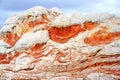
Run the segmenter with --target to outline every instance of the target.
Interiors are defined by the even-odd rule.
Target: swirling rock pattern
[[[120,78],[120,18],[112,14],[105,13],[97,14],[87,14],[73,13],[69,18],[65,15],[58,9],[57,8],[47,9],[43,7],[37,6],[18,14],[16,14],[7,19],[4,25],[0,31],[0,79],[13,79],[17,80],[28,79],[53,80],[119,80]]]

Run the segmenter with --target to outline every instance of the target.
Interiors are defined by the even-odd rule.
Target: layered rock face
[[[112,14],[105,13],[95,14],[86,14],[74,13],[69,17],[65,15],[58,9],[57,8],[47,9],[43,7],[38,6],[27,10],[21,13],[14,15],[7,19],[4,25],[0,31],[0,79],[14,79],[18,80],[27,79],[53,80],[119,80],[120,78],[120,18]]]

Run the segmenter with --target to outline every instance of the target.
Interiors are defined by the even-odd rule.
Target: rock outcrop
[[[47,9],[43,7],[37,6],[18,14],[16,14],[7,19],[4,25],[0,31],[0,79],[17,79],[15,80],[22,79],[29,79],[52,80],[119,80],[120,78],[120,17],[118,17],[112,14],[107,13],[93,14],[86,14],[74,13],[69,17],[65,15],[58,9],[57,8]]]

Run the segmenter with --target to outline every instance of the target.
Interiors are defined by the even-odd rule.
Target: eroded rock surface
[[[47,9],[43,7],[38,6],[27,10],[21,13],[14,15],[7,19],[4,25],[0,31],[0,79],[29,79],[52,80],[119,80],[120,78],[120,17],[114,16],[116,15],[106,13],[94,14],[86,14],[74,13],[69,17],[65,15],[58,9],[57,8]]]

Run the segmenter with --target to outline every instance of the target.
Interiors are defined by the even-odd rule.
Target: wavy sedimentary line
[[[107,30],[103,28],[103,30],[99,30],[99,31],[94,33],[92,36],[88,37],[87,36],[84,40],[85,43],[93,46],[104,44],[108,44],[112,42],[113,41],[120,39],[120,32],[112,32],[112,33],[107,31]]]
[[[114,66],[120,66],[120,61],[119,62],[104,62],[104,63],[97,63],[97,66],[95,66],[96,64],[91,65],[83,68],[81,69],[77,69],[76,72],[73,72],[74,76],[77,76],[78,77],[79,76],[80,77],[81,76],[82,77],[82,76],[87,76],[88,74],[91,74],[91,73],[104,73],[104,74],[113,74],[113,75],[120,76],[120,72],[119,71],[120,71],[120,69],[119,68],[116,68],[116,69],[115,68],[108,68],[108,66],[113,66],[114,65]],[[93,70],[90,69],[95,68]],[[87,73],[86,71],[88,71]],[[104,68],[104,67],[106,67]],[[104,64],[104,65],[103,65]],[[108,69],[107,68],[108,68]]]
[[[116,25],[112,25],[115,24],[119,22],[120,20],[116,21],[116,17],[110,14],[84,15],[79,15],[75,14],[70,17],[63,15],[57,11],[55,10],[51,11],[41,7],[36,7],[17,15],[13,16],[7,20],[4,26],[0,31],[1,39],[8,43],[10,45],[9,49],[5,46],[0,48],[0,50],[4,49],[5,50],[0,53],[0,64],[2,65],[7,64],[10,69],[6,70],[6,74],[8,71],[8,74],[12,73],[19,76],[22,75],[25,79],[24,73],[27,77],[31,77],[32,73],[36,75],[33,75],[40,78],[43,72],[45,73],[44,78],[49,73],[54,73],[54,75],[50,75],[47,77],[54,77],[59,76],[57,77],[63,76],[84,77],[92,73],[96,73],[111,74],[118,76],[120,76],[120,71],[119,67],[117,68],[112,68],[113,65],[114,66],[120,66],[120,54],[115,53],[119,53],[119,45],[115,45],[120,43],[119,42],[115,43],[114,42],[114,41],[120,39],[120,26]],[[94,51],[93,49],[93,52],[91,48],[98,47],[100,46],[99,50],[103,50],[103,54],[110,54],[114,53],[115,55],[100,55],[98,49]],[[18,57],[25,53],[26,55],[28,55],[23,58]],[[112,48],[113,50],[106,52],[108,51],[104,48]],[[85,47],[86,52],[82,51],[82,47]],[[51,39],[51,45],[47,44]],[[110,43],[113,42],[113,45],[106,45]],[[34,63],[36,66],[33,67],[32,63]],[[30,59],[24,59],[30,56]],[[88,50],[89,45],[90,47],[91,50]],[[44,33],[45,29],[47,32]],[[16,62],[16,61],[20,61],[21,62]],[[108,68],[109,65],[111,68]],[[25,63],[26,61],[26,65],[24,65]],[[11,54],[16,53],[13,55]],[[4,75],[8,76],[7,74]],[[81,33],[80,35],[78,34]],[[84,33],[83,35],[81,34]],[[82,46],[77,46],[80,45]],[[74,47],[69,47],[72,46]],[[8,50],[11,49],[10,51]],[[69,74],[64,74],[67,73]]]
[[[59,72],[57,73],[62,72],[79,72],[84,70],[87,69],[94,67],[100,67],[108,65],[112,65],[115,64],[120,65],[120,60],[119,62],[120,58],[120,54],[116,54],[118,55],[111,55],[105,56],[107,55],[101,56],[96,57],[96,59],[94,58],[88,59],[83,61],[77,62],[73,62],[72,64],[66,65],[55,65],[57,66],[53,65],[52,68],[49,68],[50,71]],[[117,61],[116,59],[117,57]]]
[[[18,57],[20,54],[21,53],[17,52],[13,55],[12,53],[4,54],[4,57],[2,57],[1,53],[0,56],[1,57],[3,58],[0,60],[0,64],[9,64],[13,59]]]
[[[115,62],[113,61],[109,63],[112,63],[109,65],[108,63],[110,62],[105,62],[106,65],[101,65],[103,64],[99,65],[95,66],[96,67],[92,66],[88,68],[86,67],[84,67],[84,68],[80,70],[80,69],[76,71],[68,71],[66,70],[65,72],[57,72],[57,70],[65,68],[65,66],[62,65],[60,66],[61,68],[57,69],[54,67],[56,71],[52,72],[54,71],[51,71],[47,70],[47,67],[46,70],[41,71],[43,70],[36,71],[32,70],[34,71],[26,71],[28,72],[24,71],[19,72],[19,74],[23,74],[21,73],[25,74],[29,74],[33,73],[39,75],[39,77],[43,78],[42,75],[43,71],[45,73],[54,73],[54,75],[50,74],[52,75],[48,77],[54,77],[59,76],[57,77],[63,76],[67,76],[72,77],[70,76],[77,77],[85,77],[90,74],[93,73],[103,73],[105,75],[111,75],[111,74],[115,76],[113,77],[120,76],[120,71],[114,68],[113,69],[109,69],[108,67],[108,70],[106,66],[109,66],[107,65],[111,66],[115,65],[113,66],[118,65],[116,66],[120,65],[120,60],[119,62]],[[97,68],[93,70],[91,70],[90,72],[86,72],[84,71],[92,68]],[[47,75],[44,75],[45,78]],[[106,68],[101,67],[103,66]],[[99,64],[101,63],[96,63]],[[56,67],[58,68],[58,66]],[[66,68],[67,70],[67,66]],[[85,72],[82,72],[83,71]]]
[[[34,28],[40,27],[41,27],[42,28],[40,29],[41,31],[42,29],[43,28],[46,28],[45,25],[47,25],[49,23],[57,16],[63,13],[61,12],[60,11],[60,10],[56,8],[54,8],[47,10],[47,9],[43,7],[38,6],[33,8],[27,10],[27,11],[22,12],[21,14],[17,14],[12,16],[6,20],[3,27],[0,31],[1,39],[2,39],[6,42],[13,47],[16,43],[21,37],[24,34],[28,32],[30,32],[34,31]],[[42,27],[40,26],[43,26],[44,24],[44,27]],[[35,11],[36,10],[38,11]]]
[[[112,69],[114,70],[110,69],[112,70],[109,69],[101,68],[97,70],[94,72],[99,72],[107,74],[113,74],[117,76],[120,76],[120,70],[118,70]]]
[[[120,78],[119,75],[120,77],[120,71],[119,73],[120,70],[112,69],[105,69],[108,67],[104,68],[101,67],[102,68],[98,67],[93,67],[97,69],[94,69],[88,72],[77,72],[71,73],[73,77],[85,77],[92,74],[97,73],[98,73],[98,77],[100,73],[101,75],[101,73],[105,75],[106,76],[107,75],[115,78]],[[89,70],[92,68],[88,69]],[[112,75],[113,76],[111,76],[111,75]]]

